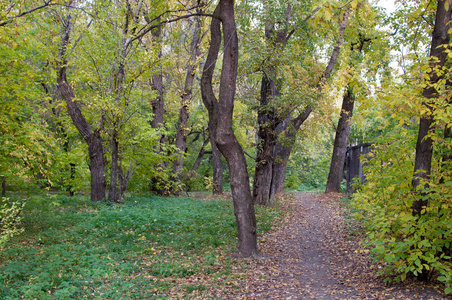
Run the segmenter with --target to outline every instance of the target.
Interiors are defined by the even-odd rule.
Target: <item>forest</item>
[[[1,184],[0,221],[0,277],[2,298],[78,298],[94,293],[95,297],[133,297],[126,293],[143,282],[133,282],[137,260],[149,267],[151,276],[184,276],[207,272],[232,272],[214,267],[228,260],[258,256],[260,236],[285,216],[280,204],[290,191],[314,191],[325,194],[346,192],[344,169],[347,147],[370,143],[371,153],[361,156],[365,177],[353,179],[353,194],[343,195],[365,234],[363,244],[375,262],[385,264],[379,274],[396,283],[410,278],[440,282],[444,294],[452,293],[452,113],[449,62],[452,57],[450,0],[395,0],[396,10],[391,13],[374,0],[177,0],[5,0],[0,2],[0,177]],[[84,278],[91,278],[92,290],[81,288]],[[204,289],[202,285],[185,287],[191,292]],[[156,284],[156,296],[168,286]],[[177,262],[161,261],[166,254]],[[184,250],[192,261],[183,261]],[[141,261],[147,254],[156,260]],[[69,269],[75,270],[73,275],[63,274]],[[234,255],[226,254],[225,244]],[[126,282],[121,274],[130,274]],[[92,239],[91,247],[83,241]]]

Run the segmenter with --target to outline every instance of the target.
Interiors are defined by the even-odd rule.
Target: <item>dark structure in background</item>
[[[365,180],[365,176],[363,174],[363,166],[366,165],[361,162],[360,156],[371,152],[372,148],[371,143],[367,142],[355,146],[351,146],[347,148],[345,165],[346,179],[347,188],[346,191],[350,194],[354,192],[354,191],[351,185],[354,177],[360,177],[362,182]]]

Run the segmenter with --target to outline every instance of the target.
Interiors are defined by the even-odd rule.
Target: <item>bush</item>
[[[387,280],[403,281],[409,274],[424,279],[435,277],[446,284],[445,292],[450,294],[452,279],[452,263],[450,259],[450,242],[452,238],[452,182],[450,176],[445,179],[446,173],[441,169],[439,159],[435,162],[428,188],[414,191],[412,187],[415,140],[417,131],[415,126],[410,128],[399,126],[387,134],[385,138],[377,144],[368,165],[365,169],[367,182],[360,185],[358,191],[353,196],[352,201],[355,209],[360,210],[356,215],[363,220],[367,230],[367,246],[371,247],[371,252],[376,260],[385,262],[386,267],[380,273],[388,275]],[[428,204],[423,210],[421,216],[413,215],[412,210],[413,201],[421,199],[428,200]],[[435,153],[436,158],[441,157],[441,153]]]
[[[20,214],[25,203],[10,202],[8,198],[2,197],[0,209],[0,250],[4,248],[7,242],[14,236],[19,234],[23,232],[23,228],[18,228],[19,223],[20,225],[21,218]]]

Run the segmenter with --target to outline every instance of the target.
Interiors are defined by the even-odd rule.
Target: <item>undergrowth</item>
[[[347,236],[346,239],[353,240],[357,238],[364,238],[365,234],[365,230],[362,221],[360,221],[355,217],[357,213],[359,213],[357,209],[351,205],[351,200],[349,196],[345,196],[341,198],[340,206],[341,210],[341,214],[344,218],[345,228]]]
[[[193,276],[209,276],[214,285],[227,285],[226,281],[218,279],[223,276],[233,277],[231,270],[238,265],[230,255],[235,247],[237,230],[231,202],[211,200],[206,201],[184,198],[136,197],[116,206],[103,203],[92,204],[84,197],[53,196],[52,201],[39,197],[28,200],[24,210],[22,222],[24,233],[12,239],[2,253],[0,264],[0,299],[17,299],[118,298],[161,298],[173,287],[176,281]],[[258,207],[257,212],[259,233],[268,230],[279,214],[277,209]],[[205,284],[193,284],[183,283],[180,288],[187,294],[207,290]]]

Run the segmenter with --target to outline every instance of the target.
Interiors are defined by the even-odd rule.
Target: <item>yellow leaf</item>
[[[325,9],[325,18],[327,21],[331,20],[332,13],[331,12],[329,7]]]

